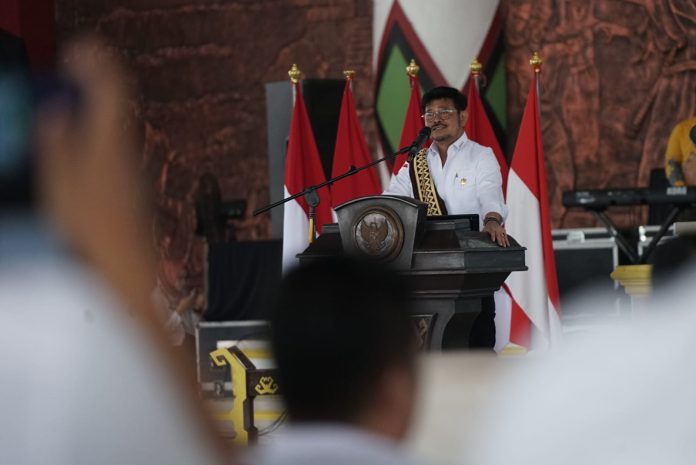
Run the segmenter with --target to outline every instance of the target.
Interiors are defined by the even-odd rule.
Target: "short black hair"
[[[354,423],[369,405],[370,395],[386,369],[401,366],[415,370],[416,334],[410,318],[410,295],[401,277],[391,270],[375,264],[348,258],[332,258],[305,265],[289,273],[283,281],[271,310],[272,346],[279,373],[279,380],[291,421],[334,422]]]
[[[447,99],[451,100],[458,111],[463,111],[467,109],[468,102],[466,97],[463,93],[456,89],[451,87],[440,86],[431,89],[423,95],[421,105],[421,112],[424,113],[426,107],[431,101],[441,99]]]

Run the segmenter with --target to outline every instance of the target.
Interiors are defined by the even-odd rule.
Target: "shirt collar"
[[[452,143],[451,147],[453,147],[455,151],[461,150],[465,144],[469,141],[469,139],[465,131],[463,131],[462,135],[456,140]],[[436,148],[434,143],[429,146],[428,155],[439,155]]]

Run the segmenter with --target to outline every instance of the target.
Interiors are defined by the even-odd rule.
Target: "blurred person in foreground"
[[[111,56],[95,40],[84,40],[74,44],[62,59],[64,79],[73,82],[76,92],[57,92],[39,109],[33,166],[39,201],[36,205],[29,195],[18,195],[0,209],[0,351],[0,416],[0,463],[29,465],[58,464],[223,464],[218,443],[190,385],[194,382],[167,352],[166,336],[150,299],[154,269],[144,220],[146,212],[138,181],[136,153],[123,124],[127,99],[121,71]],[[0,154],[3,179],[15,177],[28,164],[6,151]],[[9,127],[0,120],[0,131]]]
[[[693,399],[696,376],[692,355],[696,349],[696,317],[694,313],[696,265],[693,261],[677,276],[671,276],[669,283],[663,282],[641,313],[633,313],[630,323],[604,327],[567,342],[562,351],[524,365],[491,387],[493,402],[486,406],[489,412],[473,440],[478,447],[465,451],[459,462],[473,465],[497,465],[507,463],[519,465],[584,465],[588,464],[643,465],[663,464],[688,465],[696,463],[696,442],[692,439],[696,428],[696,404]],[[594,292],[588,292],[572,305],[592,308],[601,302]]]
[[[253,465],[409,464],[414,463],[401,449],[400,444],[410,426],[416,391],[416,334],[409,316],[409,292],[396,274],[373,263],[366,263],[346,258],[335,258],[302,266],[286,276],[271,311],[272,347],[279,372],[280,384],[289,416],[290,425],[252,452],[246,463]]]

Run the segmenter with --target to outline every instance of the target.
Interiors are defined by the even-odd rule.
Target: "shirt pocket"
[[[453,180],[453,188],[455,192],[464,193],[475,193],[476,189],[475,176],[475,172],[471,170],[462,171],[455,173]]]

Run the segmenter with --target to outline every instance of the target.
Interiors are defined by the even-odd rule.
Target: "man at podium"
[[[388,186],[385,194],[409,196],[428,203],[428,215],[463,214],[478,214],[484,231],[488,233],[493,241],[504,247],[510,246],[503,224],[507,211],[503,197],[500,167],[491,149],[480,145],[469,139],[463,129],[467,116],[467,98],[458,90],[448,87],[436,87],[425,93],[422,99],[422,108],[425,125],[431,129],[432,146],[421,150],[413,159],[406,162]]]
[[[423,149],[411,160],[405,163],[391,182],[384,194],[399,195],[416,198],[428,204],[428,215],[467,214],[477,214],[483,230],[489,234],[492,241],[505,248],[510,245],[504,226],[507,209],[504,202],[500,167],[492,150],[469,139],[463,129],[467,116],[467,98],[456,89],[448,87],[435,87],[424,94],[421,106],[425,125],[431,129],[432,146]],[[472,327],[469,343],[469,348],[492,348],[495,344],[495,307],[492,297],[483,301],[483,310]]]

